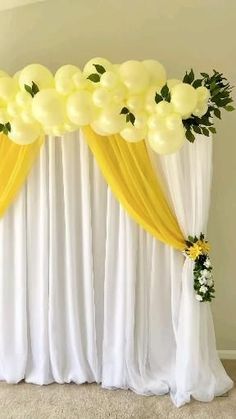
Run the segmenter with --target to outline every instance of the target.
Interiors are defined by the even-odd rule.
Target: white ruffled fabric
[[[197,399],[207,401],[231,388],[233,383],[226,374],[218,358],[215,347],[214,332],[209,304],[195,302],[192,285],[192,265],[181,253],[160,243],[136,225],[119,205],[106,185],[100,172],[83,139],[78,132],[60,138],[49,138],[25,186],[15,203],[0,222],[0,379],[14,384],[24,379],[28,382],[38,384],[73,382],[78,383],[97,381],[107,388],[128,388],[145,395],[170,393],[175,404],[179,406],[189,401],[191,395]],[[164,177],[177,215],[184,232],[193,234],[205,230],[209,197],[211,145],[199,139],[194,145],[186,145],[182,151],[174,156],[161,157]]]

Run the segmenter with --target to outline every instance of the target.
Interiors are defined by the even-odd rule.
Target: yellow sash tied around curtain
[[[83,131],[87,142],[108,184],[119,201],[136,222],[160,241],[182,251],[185,247],[185,241],[176,218],[167,202],[163,191],[152,166],[145,142],[129,143],[122,139],[119,135],[115,135],[106,137],[98,135],[89,127],[85,127]]]
[[[40,147],[43,142],[43,138],[38,139],[37,141],[29,145],[20,146],[10,140],[3,133],[0,136],[0,216],[2,216],[13,200],[22,186],[39,152]]]

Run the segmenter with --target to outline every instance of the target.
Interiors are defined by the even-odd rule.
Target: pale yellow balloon
[[[112,91],[112,100],[114,104],[122,104],[128,96],[128,92],[126,88],[122,83],[118,83],[118,84]]]
[[[21,109],[19,105],[14,101],[10,101],[12,102],[8,102],[7,106],[7,110],[8,114],[12,117],[18,117],[21,111]]]
[[[189,113],[192,113],[196,106],[197,102],[197,96],[196,89],[195,89],[190,85],[185,83],[181,83],[173,87],[171,94],[171,102],[173,105],[175,109],[175,111],[181,115],[185,115]]]
[[[67,101],[67,114],[70,121],[75,124],[79,126],[81,126],[88,125],[91,121],[93,117],[93,112],[92,97],[90,93],[86,91],[80,90],[82,91],[78,91],[70,96],[69,97]]]
[[[182,119],[180,115],[176,113],[172,113],[172,114],[167,115],[165,119],[165,123],[167,128],[170,129],[177,129],[181,127],[183,127]]]
[[[37,93],[34,97],[32,101],[32,113],[34,118],[40,122],[43,126],[47,126],[49,127],[54,126],[58,126],[63,124],[65,120],[65,103],[61,95],[54,89],[46,89]]]
[[[107,109],[102,110],[98,117],[93,121],[97,127],[99,127],[100,131],[106,133],[104,134],[110,135],[118,133],[124,128],[126,124],[124,116],[119,113],[119,109],[110,107]]]
[[[143,63],[149,74],[150,80],[150,84],[160,85],[161,86],[165,84],[167,76],[166,75],[166,71],[163,65],[157,61],[155,60],[144,60]]]
[[[16,95],[15,102],[16,100],[17,105],[23,108],[30,106],[31,106],[32,101],[32,97],[28,92],[24,91],[19,91]]]
[[[6,109],[5,108],[1,108],[0,111],[0,123],[3,124],[7,124],[5,123],[9,122],[10,117]]]
[[[19,117],[12,120],[11,121],[11,130],[8,134],[8,137],[14,142],[20,145],[25,145],[30,144],[37,140],[39,137],[41,132],[39,124],[35,123],[26,123]]]
[[[143,95],[132,95],[127,98],[127,107],[130,111],[134,112],[138,112],[142,110],[144,107],[144,99]]]
[[[148,72],[143,63],[134,60],[130,60],[120,65],[119,70],[119,74],[121,79],[124,84],[128,89],[128,90],[134,94],[138,94],[143,92],[147,89],[150,80]]]
[[[37,123],[37,122],[34,117],[33,117],[31,108],[27,109],[24,109],[19,113],[22,120],[26,123]]]
[[[107,71],[101,75],[100,84],[104,87],[111,90],[115,88],[119,82],[119,78],[117,73],[111,70],[109,71]]]
[[[185,137],[185,131],[180,126],[180,128],[173,130],[171,130],[163,128],[159,130],[150,130],[148,134],[148,140],[152,149],[159,154],[169,154],[173,153],[177,151],[182,147],[185,142],[186,138]]]
[[[52,127],[51,131],[52,133],[52,135],[57,136],[63,136],[61,135],[65,134],[66,131],[64,125],[65,124],[57,126]]]
[[[178,79],[170,79],[168,80],[167,81],[167,85],[170,90],[170,91],[177,85],[182,83],[182,81]]]
[[[82,73],[79,71],[73,75],[72,78],[74,84],[77,90],[78,89],[84,89],[89,88],[90,84],[89,80],[87,80],[83,73]]]
[[[45,66],[38,64],[31,64],[27,66],[21,71],[21,72],[19,76],[19,84],[21,89],[25,91],[25,85],[27,85],[32,86],[32,82],[33,82],[38,86],[39,90],[46,89],[54,87],[54,79],[52,74]]]
[[[208,107],[207,103],[198,103],[196,107],[193,112],[193,116],[194,115],[200,118],[204,115],[205,115],[208,109]]]
[[[17,92],[17,86],[16,81],[9,77],[1,77],[0,80],[0,97],[2,100],[7,102],[8,101],[12,100],[15,96]]]
[[[84,65],[83,73],[86,77],[90,75],[90,74],[97,73],[97,71],[95,67],[97,64],[102,66],[107,71],[111,69],[112,69],[112,64],[106,59],[99,57],[95,57],[87,62],[85,66]]]
[[[75,124],[74,124],[68,120],[64,125],[64,130],[67,132],[73,132],[77,130],[78,128],[79,127]]]
[[[100,108],[106,107],[110,104],[112,100],[112,96],[110,91],[103,87],[97,87],[92,94],[92,100],[95,106],[99,107]]]
[[[73,76],[79,74],[80,70],[79,68],[73,65],[65,65],[61,67],[60,67],[55,74],[55,87],[58,92],[63,95],[68,95],[72,93],[75,89],[75,84],[73,78]]]
[[[146,112],[140,111],[135,113],[135,119],[134,126],[139,129],[146,129],[147,125],[148,116]]]
[[[120,133],[121,137],[125,140],[129,142],[138,142],[144,139],[146,135],[146,131],[145,129],[141,129],[134,126],[127,126],[127,127],[123,129]]]
[[[145,110],[150,113],[156,112],[155,111],[156,104],[155,99],[156,93],[160,93],[161,87],[159,86],[153,86],[149,88],[145,96]]]
[[[197,101],[199,102],[203,102],[207,103],[210,97],[210,92],[205,86],[201,86],[196,89],[197,97]]]
[[[165,119],[154,113],[155,114],[150,115],[149,119],[148,117],[147,126],[152,130],[157,130],[161,128],[161,127],[165,127]]]
[[[165,116],[169,115],[174,112],[174,106],[170,103],[166,101],[162,101],[155,105],[155,110],[156,114],[162,117],[167,117]]]
[[[19,86],[19,79],[21,72],[21,71],[22,70],[18,71],[13,75],[13,78],[17,83]]]
[[[103,129],[103,125],[101,121],[98,119],[95,120],[91,122],[91,127],[93,131],[97,134],[102,136],[106,136],[107,134]]]

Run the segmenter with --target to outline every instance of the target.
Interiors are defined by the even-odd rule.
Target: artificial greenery
[[[194,73],[191,68],[191,71],[186,73],[182,81],[191,85],[195,88],[202,86],[206,87],[210,93],[210,98],[208,102],[208,110],[202,117],[198,117],[194,115],[191,115],[190,118],[183,120],[183,124],[186,129],[186,137],[190,142],[194,142],[195,138],[195,134],[202,134],[208,137],[210,136],[210,133],[216,133],[216,129],[213,120],[214,116],[221,119],[221,109],[225,109],[227,111],[233,111],[235,108],[231,105],[230,105],[233,101],[231,94],[233,88],[227,80],[223,75],[215,70],[213,70],[213,75],[211,76],[206,73],[200,73],[202,77],[194,80]]]
[[[189,236],[186,241],[186,245],[185,254],[189,257],[194,261],[194,267],[193,271],[194,277],[194,288],[197,300],[201,302],[209,302],[215,297],[215,293],[214,282],[212,276],[212,267],[209,256],[209,246],[208,241],[206,241],[203,233],[201,233],[199,239],[196,235],[195,237]]]
[[[8,122],[4,124],[1,123],[0,126],[0,132],[3,132],[3,134],[8,135],[8,134],[11,130],[11,126],[10,122]]]
[[[32,82],[32,86],[25,84],[24,87],[27,92],[32,96],[32,99],[39,91],[39,89],[37,85],[33,80]]]
[[[106,72],[105,68],[101,65],[97,64],[93,64],[97,72],[95,73],[90,74],[87,78],[88,79],[93,82],[96,83],[98,83],[100,81],[101,75],[105,73]]]
[[[133,113],[131,112],[130,111],[127,107],[123,107],[120,113],[121,114],[127,115],[126,116],[126,120],[127,124],[129,122],[131,122],[132,125],[134,125],[135,119],[135,117]]]
[[[165,84],[162,88],[160,92],[155,94],[155,101],[157,104],[162,101],[164,100],[165,101],[170,102],[171,98],[171,94],[169,88],[167,84]]]

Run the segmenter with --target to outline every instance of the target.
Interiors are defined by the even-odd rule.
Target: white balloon
[[[150,83],[153,84],[162,86],[163,85],[166,83],[166,71],[163,65],[157,61],[155,60],[144,60],[143,63],[149,74],[150,78]]]
[[[149,76],[148,72],[143,63],[134,60],[130,60],[120,65],[119,72],[121,79],[124,84],[133,94],[137,94],[141,93],[148,87],[149,83]]]
[[[185,115],[189,113],[192,113],[196,106],[197,102],[197,96],[196,89],[195,89],[190,85],[186,83],[180,83],[173,87],[171,94],[171,103],[172,103],[174,107],[176,112],[184,116]]]

